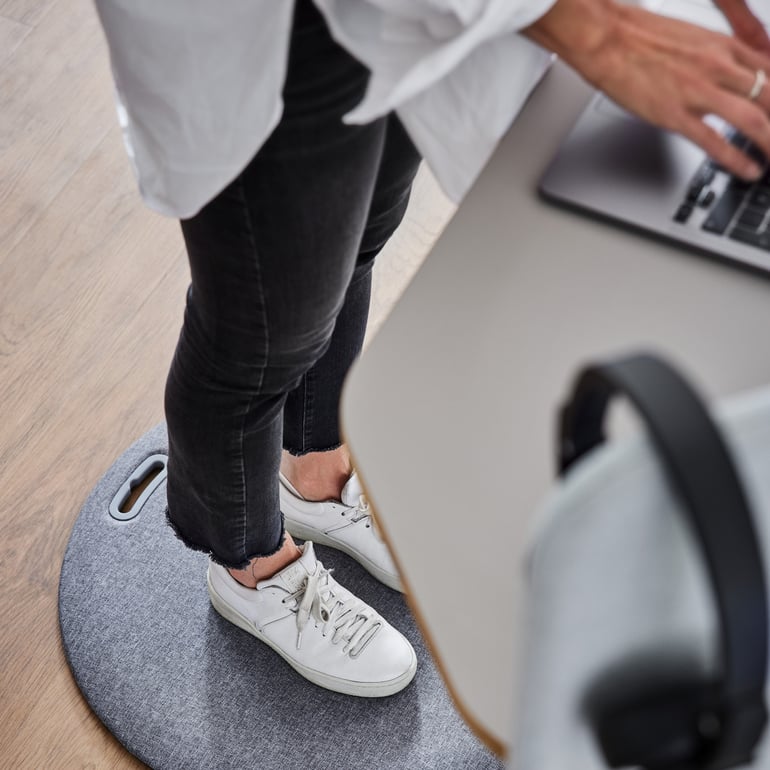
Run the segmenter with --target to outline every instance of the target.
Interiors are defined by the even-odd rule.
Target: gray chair
[[[509,767],[519,770],[601,770],[607,766],[590,719],[590,694],[600,682],[622,677],[629,666],[634,666],[638,676],[679,675],[685,671],[706,677],[719,675],[721,636],[715,599],[701,549],[683,508],[682,500],[665,473],[653,441],[645,433],[598,447],[576,465],[556,486],[540,510],[528,560],[527,637],[521,665],[523,674]],[[770,387],[721,403],[713,414],[731,454],[752,514],[757,542],[765,563],[770,565]],[[770,739],[765,731],[757,746],[751,768],[770,768]]]

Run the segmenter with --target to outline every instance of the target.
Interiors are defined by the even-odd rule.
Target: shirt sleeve
[[[96,0],[96,7],[108,42],[118,107],[118,114],[127,151],[146,205],[165,215],[186,218],[194,214],[242,171],[277,124],[282,112],[281,94],[284,81],[293,3],[273,0],[227,0],[226,10],[210,0]]]
[[[314,0],[324,14],[333,36],[372,71],[369,86],[363,102],[346,117],[349,122],[364,123],[395,110],[449,197],[458,202],[470,186],[553,57],[517,32],[537,20],[551,8],[556,0]]]

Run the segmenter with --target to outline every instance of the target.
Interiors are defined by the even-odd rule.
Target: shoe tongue
[[[308,541],[304,544],[302,555],[296,560],[270,578],[259,582],[258,587],[277,586],[284,589],[290,593],[294,593],[299,590],[309,575],[315,573],[317,562],[312,542]]]
[[[360,496],[363,494],[363,489],[358,476],[354,471],[342,490],[341,495],[341,500],[344,505],[351,507],[358,505]]]

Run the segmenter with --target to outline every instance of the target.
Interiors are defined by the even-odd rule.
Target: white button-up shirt
[[[95,0],[107,36],[118,99],[118,112],[126,143],[143,198],[150,207],[166,215],[183,218],[192,216],[241,172],[277,125],[283,111],[281,94],[285,76],[294,2],[287,0]],[[545,14],[556,0],[316,0],[335,39],[372,71],[365,99],[345,120],[366,123],[395,109],[411,137],[449,197],[459,202],[551,60],[549,54],[516,32]]]

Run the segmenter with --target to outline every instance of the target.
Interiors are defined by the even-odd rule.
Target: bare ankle
[[[271,577],[301,556],[302,552],[294,542],[292,537],[286,532],[283,544],[279,551],[269,556],[254,558],[245,569],[228,569],[229,574],[237,581],[248,588],[256,588],[257,582]]]
[[[352,463],[346,446],[343,445],[334,450],[322,452],[314,452],[299,456],[294,456],[284,450],[281,466],[282,473],[303,498],[311,501],[336,500],[340,499],[340,495],[352,472]]]

